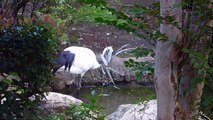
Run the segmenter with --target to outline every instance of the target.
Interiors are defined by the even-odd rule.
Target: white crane
[[[72,46],[65,49],[61,52],[59,56],[55,62],[55,67],[53,70],[53,75],[60,67],[64,68],[64,70],[73,74],[77,74],[78,75],[77,90],[80,90],[81,86],[81,84],[82,78],[87,71],[91,69],[95,69],[101,66],[101,62],[98,62],[95,54],[91,49],[84,47],[83,47]]]
[[[59,55],[59,56],[55,62],[55,67],[53,70],[53,75],[60,67],[60,69],[64,69],[66,72],[79,75],[78,76],[77,79],[77,90],[80,90],[82,78],[87,71],[91,69],[95,69],[101,66],[102,63],[103,65],[102,72],[105,74],[103,75],[107,74],[114,85],[115,88],[119,89],[115,84],[111,75],[110,71],[112,71],[118,74],[123,75],[117,71],[109,67],[108,64],[111,61],[113,50],[111,46],[109,46],[105,48],[100,56],[101,56],[101,60],[99,61],[97,61],[95,53],[90,49],[85,47],[82,47],[72,46],[65,49]],[[125,48],[129,45],[124,45],[114,54],[117,55],[135,48]]]

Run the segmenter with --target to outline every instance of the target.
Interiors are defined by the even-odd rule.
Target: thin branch
[[[107,66],[108,69],[116,73],[122,75],[120,76],[124,76],[124,74],[122,74],[119,72],[110,67]]]
[[[123,50],[121,50],[115,53],[115,56],[117,56],[117,55],[122,53],[125,52],[135,49],[136,48],[127,48]]]

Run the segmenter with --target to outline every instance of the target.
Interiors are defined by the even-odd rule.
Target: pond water
[[[105,109],[101,110],[102,114],[107,115],[114,112],[119,105],[124,104],[134,104],[144,100],[155,99],[155,92],[154,88],[150,87],[145,87],[123,86],[119,86],[120,90],[117,89],[113,87],[93,87],[81,88],[78,98],[79,99],[86,103],[90,103],[90,98],[89,100],[88,95],[91,95],[91,91],[95,91],[96,94],[103,94],[104,96],[99,99],[97,103],[102,107]],[[66,91],[66,94],[74,95],[72,91]]]

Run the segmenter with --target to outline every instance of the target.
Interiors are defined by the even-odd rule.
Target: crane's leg
[[[80,74],[78,74],[77,79],[77,90],[79,91],[82,86],[81,85],[82,78]]]
[[[82,78],[80,74],[77,75],[77,80],[76,78],[77,82],[77,85],[76,83],[77,89],[76,91],[73,95],[74,97],[79,98],[80,93],[80,89],[82,86],[81,87],[81,82]]]

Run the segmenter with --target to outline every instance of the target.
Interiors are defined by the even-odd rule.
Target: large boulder
[[[82,101],[69,95],[65,95],[60,93],[52,92],[48,92],[48,94],[46,94],[45,99],[43,99],[41,103],[40,108],[46,112],[41,114],[47,115],[56,113],[63,113],[65,109],[69,107],[72,104],[79,105],[84,102],[82,102]]]
[[[121,58],[122,57],[113,56],[111,62],[109,63],[109,67],[110,67],[115,70],[119,72],[121,74],[118,74],[114,72],[111,73],[113,77],[114,80],[117,81],[131,81],[135,80],[134,74],[133,73],[129,68],[125,67],[124,62],[125,61],[129,61],[127,60],[132,59],[138,62],[145,62],[147,61],[152,63],[154,62],[154,58],[150,56],[142,57],[136,59],[135,57]]]
[[[157,101],[155,100],[150,100],[149,102],[145,102],[142,104],[130,104],[120,105],[115,112],[111,114],[106,117],[106,120],[156,120],[157,112]]]

